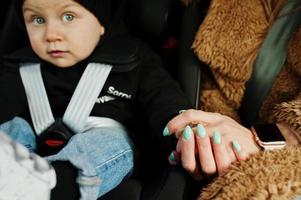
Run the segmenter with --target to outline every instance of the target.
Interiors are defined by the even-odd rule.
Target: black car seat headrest
[[[170,16],[172,5],[172,0],[128,0],[128,6],[127,10],[128,18],[127,16],[128,23],[132,31],[137,32],[137,35],[142,35],[148,39],[154,39],[162,36],[166,30],[168,24],[170,20]]]
[[[5,22],[6,16],[8,12],[10,4],[11,3],[7,1],[3,1],[1,2],[0,11],[0,29],[1,31],[3,27]]]
[[[12,6],[13,5],[9,5],[7,13],[5,17],[5,21],[3,27],[0,40],[0,54],[1,56],[9,54],[22,47],[28,44],[28,40],[20,28],[16,24],[20,23],[19,22],[16,17],[16,15],[15,11]]]

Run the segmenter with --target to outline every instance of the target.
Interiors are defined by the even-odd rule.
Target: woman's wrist
[[[251,128],[254,138],[254,140],[261,149],[262,150],[271,150],[283,148],[287,143],[287,141],[276,124],[272,123],[260,123],[256,124],[253,124],[253,126]]]
[[[298,145],[300,143],[300,139],[297,134],[294,130],[295,129],[290,128],[290,126],[288,124],[284,123],[278,123],[276,124],[279,129],[281,133],[285,139],[288,145]]]
[[[248,131],[248,140],[252,142],[248,143],[251,145],[252,151],[251,149],[251,154],[255,154],[259,152],[259,151],[263,149],[258,145],[256,138],[256,134],[255,136],[254,133],[251,131],[253,130],[247,129]]]

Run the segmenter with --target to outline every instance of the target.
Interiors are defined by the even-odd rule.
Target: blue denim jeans
[[[133,169],[134,160],[133,151],[134,151],[132,143],[125,131],[119,128],[109,127],[102,127],[91,129],[83,133],[76,134],[70,139],[68,143],[61,151],[54,155],[45,157],[50,163],[54,161],[69,161],[79,170],[79,174],[77,178],[77,182],[79,186],[81,196],[81,200],[91,200],[96,199],[116,187],[126,176],[130,175]],[[35,135],[30,125],[23,119],[17,117],[12,120],[0,125],[0,130],[5,132],[14,140],[20,143],[33,152],[36,150]]]

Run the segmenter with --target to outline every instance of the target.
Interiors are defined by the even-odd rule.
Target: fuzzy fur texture
[[[295,148],[287,148],[279,150],[269,151],[262,152],[252,157],[248,161],[232,164],[227,173],[219,177],[214,181],[205,189],[202,191],[198,200],[207,200],[211,199],[220,200],[264,200],[268,199],[273,200],[290,200],[298,196],[301,196],[301,147]]]
[[[212,0],[207,14],[197,33],[192,47],[199,59],[209,65],[214,79],[207,78],[203,85],[200,100],[202,110],[222,113],[240,121],[237,112],[245,91],[245,84],[251,76],[252,70],[252,64],[246,64],[253,54],[255,56],[270,25],[268,12],[264,9],[262,1],[275,1],[273,0]],[[243,162],[232,164],[226,174],[217,178],[200,193],[199,200],[219,199],[228,200],[263,200],[267,199],[276,200],[290,200],[297,196],[301,196],[301,147],[289,147],[281,150],[262,152]],[[287,62],[277,77],[271,90],[260,111],[259,116],[261,122],[284,122],[294,128],[300,139],[301,136],[301,28],[293,36],[290,42],[288,51]],[[188,5],[192,0],[181,0]]]
[[[250,79],[252,72],[252,63],[248,62],[250,55],[256,55],[258,47],[261,45],[269,27],[269,18],[261,0],[212,0],[208,13],[200,27],[197,33],[192,47],[199,59],[206,63],[210,67],[214,80],[207,80],[208,83],[204,84],[200,99],[200,109],[213,112],[219,112],[240,121],[237,112],[244,94],[246,82]],[[290,124],[301,137],[301,114],[300,116],[301,105],[301,29],[294,34],[289,46],[287,62],[276,79],[270,93],[264,103],[259,114],[260,122],[284,122]],[[184,1],[189,4],[188,0]]]

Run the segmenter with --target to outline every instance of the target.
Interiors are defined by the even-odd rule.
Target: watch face
[[[276,125],[277,124],[257,124],[253,125],[253,129],[254,128],[259,139],[263,142],[270,142],[285,141],[285,139],[280,131]]]

